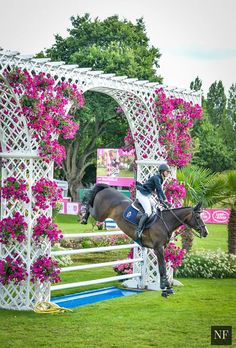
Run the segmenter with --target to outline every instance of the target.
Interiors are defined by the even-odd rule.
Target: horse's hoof
[[[174,290],[171,288],[167,288],[166,291],[168,295],[174,294]]]
[[[168,296],[168,294],[166,290],[163,290],[161,296],[167,298]]]

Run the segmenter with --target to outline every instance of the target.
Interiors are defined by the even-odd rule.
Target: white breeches
[[[151,194],[147,196],[143,195],[140,191],[137,191],[136,198],[137,198],[147,214],[149,217],[152,213],[152,208],[151,199],[150,201],[151,197]]]

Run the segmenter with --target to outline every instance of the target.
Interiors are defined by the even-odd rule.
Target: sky
[[[59,34],[63,37],[68,36],[67,29],[71,27],[70,17],[89,13],[92,18],[98,17],[102,20],[115,14],[119,15],[120,19],[125,19],[133,21],[143,16],[146,27],[147,35],[150,40],[150,44],[159,48],[162,55],[160,61],[160,68],[157,73],[164,78],[164,84],[181,88],[189,88],[191,82],[198,76],[202,81],[205,96],[211,84],[215,81],[222,80],[226,94],[231,85],[236,82],[236,22],[235,18],[236,8],[236,0],[149,0],[143,1],[135,0],[24,0],[0,0],[0,48],[18,51],[23,54],[34,54],[52,46],[55,34]]]

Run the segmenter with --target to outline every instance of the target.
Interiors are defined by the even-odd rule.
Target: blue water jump
[[[121,289],[114,286],[112,287],[108,287],[94,290],[77,293],[69,295],[59,296],[61,297],[55,297],[51,299],[51,302],[56,304],[60,306],[60,307],[71,308],[79,307],[98,302],[111,299],[116,298],[133,295],[143,292],[142,290],[131,290]]]

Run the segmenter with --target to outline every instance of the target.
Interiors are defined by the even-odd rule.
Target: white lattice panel
[[[28,129],[26,120],[19,107],[19,100],[7,83],[4,78],[4,70],[9,70],[16,66],[22,69],[26,69],[29,73],[33,71],[36,73],[45,72],[56,78],[58,84],[62,79],[76,84],[78,88],[83,91],[91,90],[107,94],[116,100],[123,109],[128,120],[134,138],[138,161],[138,180],[142,182],[157,171],[158,165],[166,158],[165,150],[158,142],[158,125],[156,120],[153,116],[153,106],[152,101],[155,97],[154,91],[162,87],[166,95],[175,97],[200,104],[201,94],[191,91],[164,86],[146,81],[140,81],[97,71],[93,71],[89,68],[80,68],[74,65],[66,65],[62,62],[50,62],[50,59],[34,59],[30,57],[20,55],[16,52],[0,51],[0,137],[4,167],[2,171],[2,181],[9,176],[15,176],[19,179],[24,179],[29,185],[29,197],[32,197],[30,187],[40,178],[53,179],[53,163],[46,164],[38,158],[37,150],[38,145],[33,136],[33,131]],[[28,271],[32,262],[40,255],[46,253],[50,254],[50,244],[46,241],[41,244],[40,248],[32,243],[31,237],[34,224],[42,211],[35,212],[32,208],[33,200],[28,204],[3,200],[1,206],[1,218],[11,216],[13,211],[18,211],[25,215],[28,226],[27,241],[21,244],[8,247],[1,246],[0,256],[12,255],[16,250],[27,264]],[[50,284],[40,284],[32,285],[28,280],[20,286],[0,286],[0,306],[4,308],[23,309],[32,308],[36,300],[48,300],[50,296]],[[148,287],[154,284],[159,285],[159,275],[157,271],[157,261],[154,252],[144,249],[138,252],[144,256],[144,262],[135,264],[137,271],[142,270],[142,287]],[[50,208],[47,212],[43,211],[47,216],[51,216]],[[20,94],[24,93],[23,89]]]

